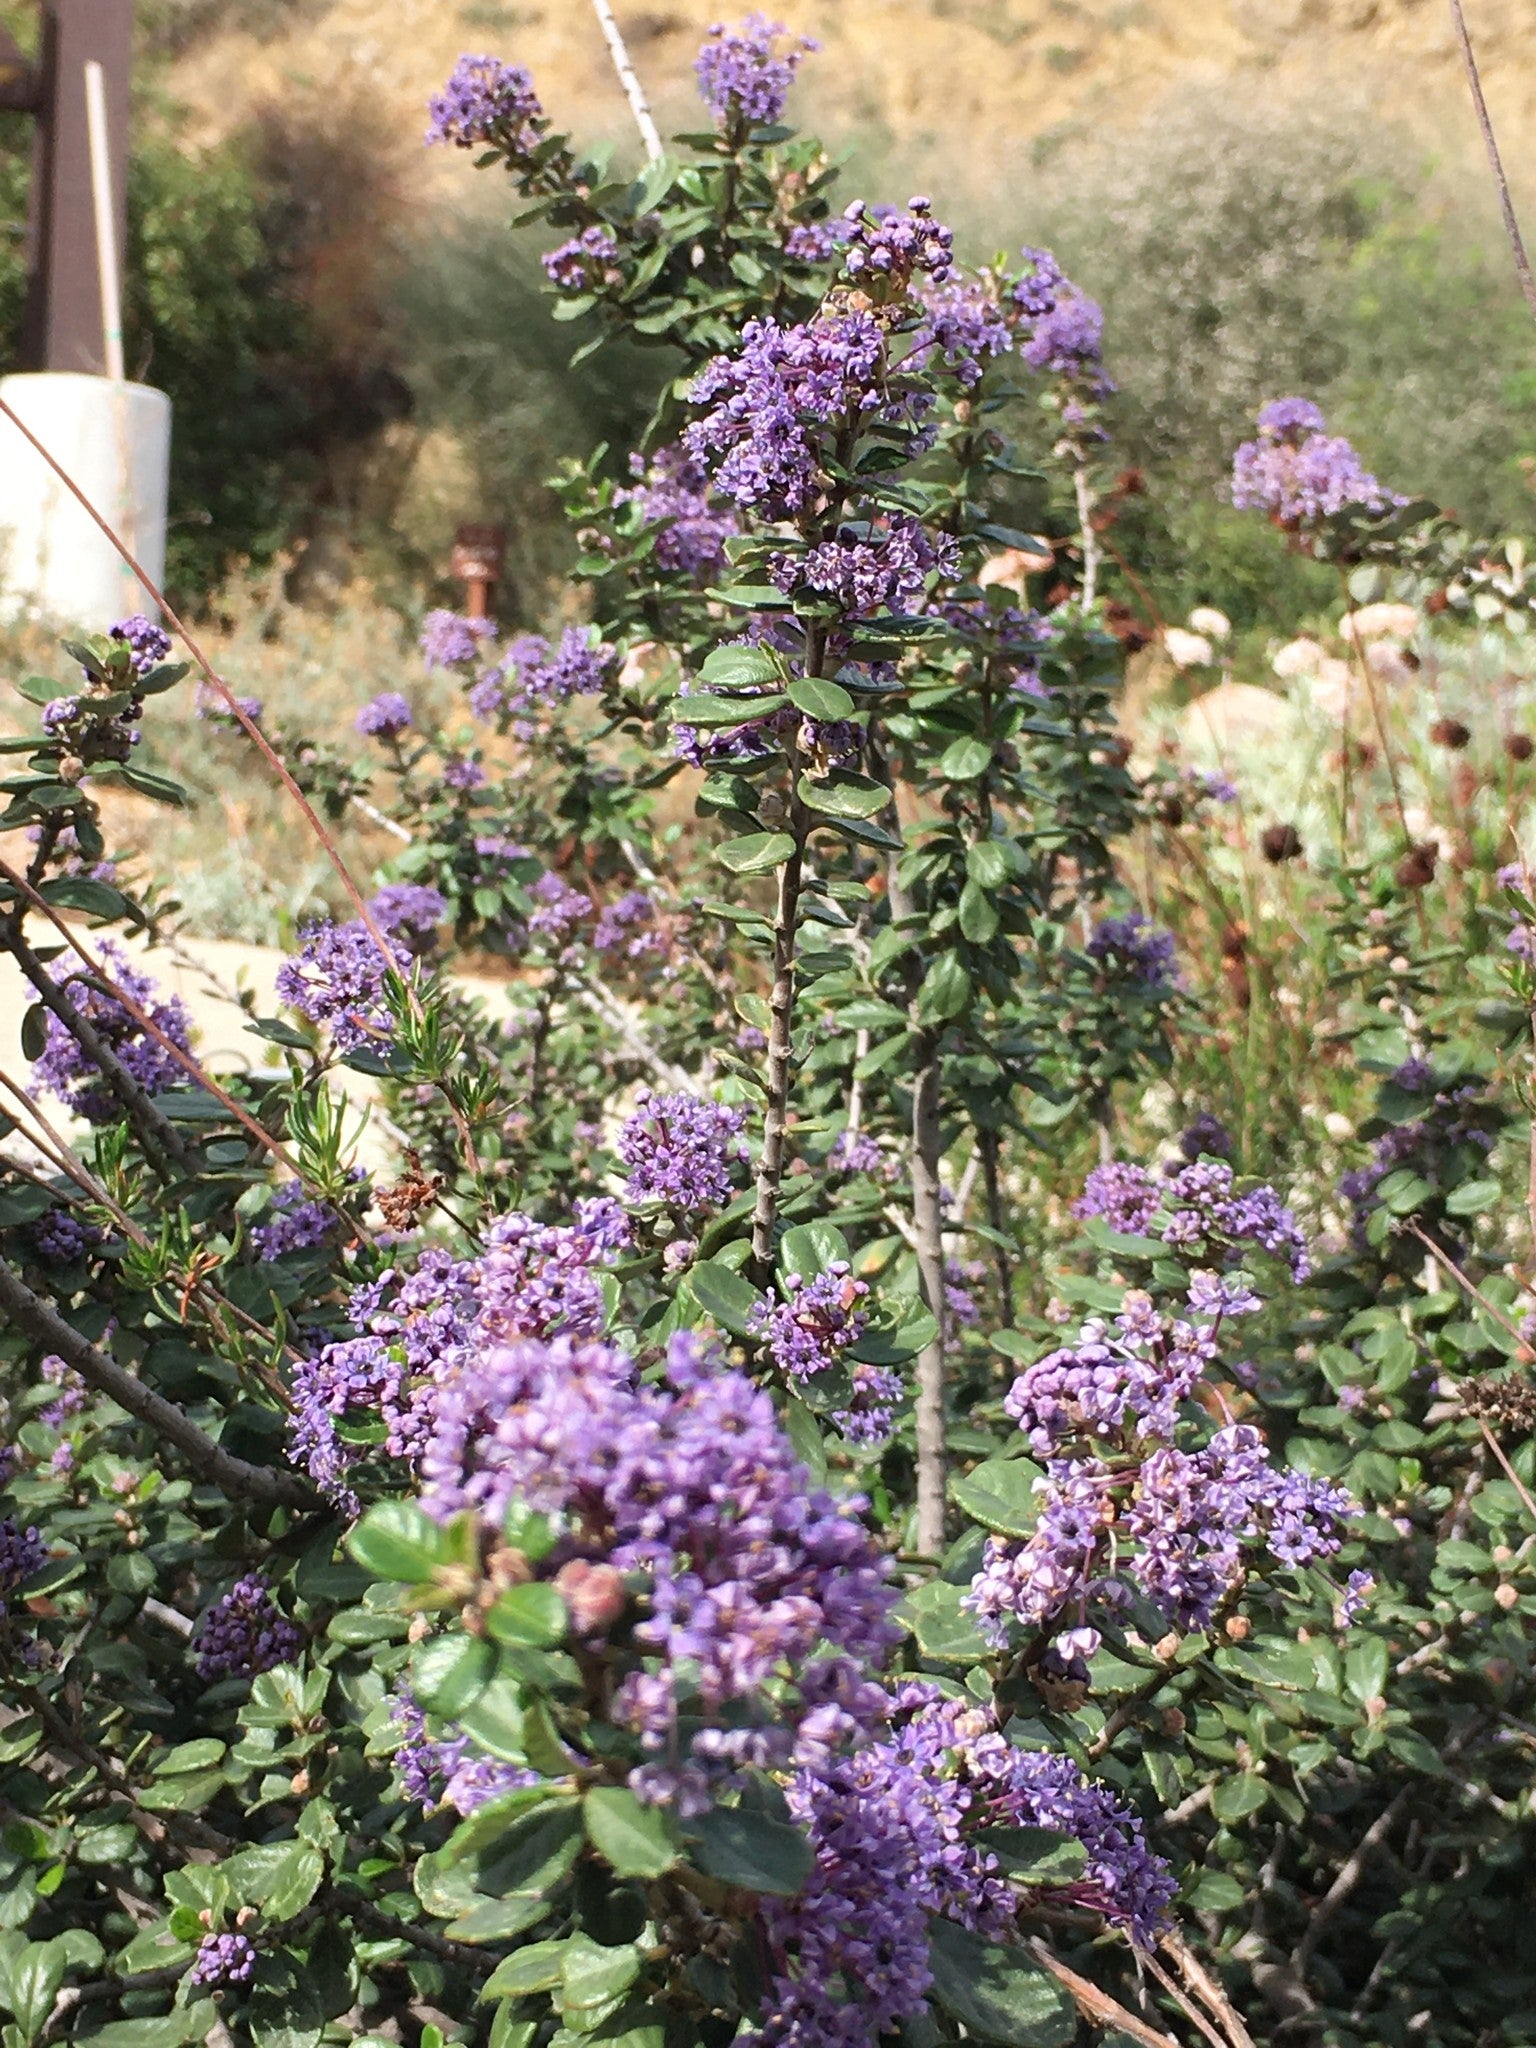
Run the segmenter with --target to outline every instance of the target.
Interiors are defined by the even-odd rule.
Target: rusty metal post
[[[21,368],[104,374],[103,319],[95,242],[84,76],[85,62],[94,59],[104,67],[111,154],[111,179],[120,273],[125,269],[126,193],[133,0],[43,0],[38,104],[28,242],[28,290],[22,325]]]
[[[502,578],[505,553],[505,530],[500,526],[484,524],[460,525],[456,531],[450,570],[451,579],[466,587],[466,616],[477,619],[493,616],[496,587]]]

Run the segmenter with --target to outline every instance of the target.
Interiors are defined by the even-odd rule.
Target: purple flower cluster
[[[631,890],[603,906],[592,934],[593,951],[633,961],[651,957],[666,950],[666,939],[658,925],[656,907],[650,896],[642,890]]]
[[[368,1448],[347,1441],[345,1424],[383,1422],[385,1454],[415,1465],[442,1391],[476,1352],[519,1339],[597,1336],[607,1311],[596,1270],[628,1246],[628,1221],[611,1198],[579,1199],[570,1225],[545,1225],[517,1212],[498,1219],[487,1232],[485,1250],[475,1261],[457,1261],[440,1248],[427,1248],[409,1276],[392,1271],[352,1294],[347,1315],[357,1335],[332,1342],[297,1367],[293,1387],[292,1453],[319,1487],[340,1504],[355,1508],[350,1475]]]
[[[1230,1264],[1248,1244],[1286,1261],[1298,1285],[1312,1270],[1309,1249],[1294,1214],[1267,1184],[1240,1195],[1229,1163],[1203,1157],[1195,1162],[1171,1167],[1162,1179],[1128,1162],[1112,1161],[1092,1170],[1073,1212],[1078,1217],[1102,1216],[1112,1229],[1134,1235],[1156,1234],[1188,1258]]]
[[[501,1219],[488,1232],[486,1250],[475,1270],[476,1320],[472,1337],[477,1344],[497,1344],[561,1334],[581,1338],[597,1337],[603,1328],[607,1310],[597,1271],[630,1245],[628,1218],[610,1197],[579,1199],[571,1225],[543,1225],[517,1212]]]
[[[1472,1082],[1436,1091],[1423,1116],[1393,1126],[1376,1140],[1369,1165],[1346,1172],[1338,1183],[1341,1197],[1351,1205],[1351,1235],[1358,1249],[1368,1246],[1367,1226],[1378,1205],[1378,1189],[1392,1173],[1410,1167],[1431,1185],[1438,1184],[1457,1149],[1486,1154],[1494,1145],[1494,1134],[1479,1126],[1479,1115],[1487,1112],[1480,1088]],[[1393,1078],[1406,1092],[1427,1093],[1435,1085],[1432,1069],[1425,1080],[1412,1069],[1426,1066],[1422,1061],[1408,1064],[1409,1082],[1402,1081],[1403,1068]]]
[[[1012,284],[1009,294],[1012,303],[1026,319],[1036,322],[1053,311],[1061,288],[1071,289],[1053,254],[1047,249],[1025,246],[1021,252],[1023,268]]]
[[[535,147],[546,124],[544,112],[527,69],[507,64],[489,55],[462,55],[444,90],[429,102],[430,123],[426,136],[427,144],[450,144],[466,148],[495,143],[522,157]]]
[[[820,48],[815,39],[791,36],[785,26],[754,12],[735,29],[716,23],[711,29],[693,65],[700,92],[718,126],[727,131],[747,126],[776,124],[781,117],[792,83],[805,55]]]
[[[1233,1138],[1223,1123],[1210,1111],[1199,1111],[1180,1135],[1178,1142],[1180,1151],[1185,1159],[1192,1163],[1204,1156],[1229,1160],[1234,1150]]]
[[[1053,306],[1039,316],[1021,352],[1024,362],[1039,371],[1089,383],[1097,396],[1113,389],[1103,374],[1102,361],[1104,315],[1098,303],[1074,287],[1063,283],[1055,288]]]
[[[865,1174],[880,1179],[892,1178],[893,1160],[888,1157],[877,1141],[867,1132],[845,1130],[838,1135],[828,1153],[826,1163],[828,1170],[851,1174]]]
[[[431,610],[424,617],[419,639],[419,646],[426,668],[448,670],[473,663],[477,657],[481,642],[495,636],[495,623],[487,618],[473,618],[440,608]]]
[[[1214,1326],[1161,1314],[1145,1292],[1128,1291],[1112,1324],[1097,1316],[1085,1323],[1075,1344],[1044,1356],[1015,1380],[1004,1404],[1039,1456],[1051,1456],[1064,1442],[1112,1438],[1131,1443],[1143,1438],[1171,1438],[1180,1408],[1218,1353]],[[1234,1294],[1229,1313],[1257,1309],[1258,1299],[1247,1292]]]
[[[1154,1176],[1132,1162],[1108,1161],[1089,1172],[1082,1194],[1071,1210],[1077,1218],[1101,1217],[1111,1230],[1130,1236],[1145,1236],[1160,1204],[1160,1185]]]
[[[590,630],[576,626],[566,628],[557,644],[533,634],[519,636],[509,647],[502,663],[474,684],[468,694],[469,709],[477,717],[488,723],[510,715],[525,716],[541,706],[563,705],[576,695],[600,695],[606,688],[614,667],[614,650],[596,638]]]
[[[1376,1586],[1375,1575],[1364,1569],[1351,1570],[1335,1611],[1335,1625],[1340,1629],[1351,1627],[1369,1603]]]
[[[721,1208],[733,1195],[733,1164],[750,1156],[742,1135],[747,1113],[680,1092],[659,1096],[645,1094],[623,1127],[617,1147],[620,1160],[629,1171],[623,1199],[632,1204],[659,1202],[685,1214]]]
[[[1091,958],[1112,964],[1136,980],[1158,989],[1172,989],[1178,984],[1175,969],[1175,941],[1172,933],[1154,926],[1139,910],[1105,920],[1096,925],[1085,948]]]
[[[807,1282],[798,1272],[783,1276],[784,1300],[759,1302],[751,1313],[751,1332],[761,1338],[777,1369],[792,1383],[802,1383],[844,1365],[844,1354],[859,1343],[868,1325],[867,1312],[859,1305],[869,1293],[868,1284],[853,1277],[847,1261],[837,1260]],[[891,1433],[895,1407],[904,1392],[900,1376],[889,1369],[853,1360],[847,1365],[851,1391],[846,1406],[832,1416],[837,1427],[853,1441],[873,1444],[885,1441]]]
[[[43,1381],[60,1389],[57,1397],[39,1410],[39,1420],[51,1428],[62,1429],[65,1423],[85,1406],[89,1391],[83,1378],[58,1355],[50,1354],[41,1361],[40,1371]]]
[[[208,1933],[202,1939],[186,1978],[189,1990],[205,1992],[238,1988],[250,1983],[256,1964],[257,1952],[250,1938],[241,1932]]]
[[[43,1567],[48,1555],[47,1548],[36,1527],[21,1528],[13,1517],[0,1518],[0,1617],[6,1613],[10,1597]]]
[[[906,514],[894,514],[885,525],[855,529],[799,554],[777,553],[768,558],[768,577],[786,596],[805,590],[834,599],[847,616],[865,616],[885,610],[908,614],[922,609],[927,578],[935,573],[949,580],[960,574],[960,547],[951,535],[930,534],[919,519]]]
[[[96,1225],[62,1207],[51,1210],[31,1226],[29,1235],[39,1256],[52,1263],[64,1264],[82,1256],[104,1243],[103,1233]]]
[[[528,894],[533,906],[527,916],[527,930],[530,936],[546,941],[557,950],[564,945],[579,925],[593,915],[594,906],[590,897],[571,887],[560,875],[550,871],[540,876],[529,888]]]
[[[634,486],[616,493],[616,503],[634,503],[644,523],[657,529],[652,558],[660,569],[698,581],[713,577],[726,562],[725,542],[741,530],[734,514],[713,504],[705,469],[679,445],[660,448],[647,465],[640,455],[631,456],[631,473],[637,480]]]
[[[784,253],[790,260],[811,265],[820,265],[827,262],[847,241],[850,223],[840,217],[832,219],[799,223],[790,228],[784,239]]]
[[[1128,1466],[1091,1457],[1052,1460],[1036,1486],[1040,1502],[1035,1532],[1024,1542],[992,1536],[966,1600],[984,1633],[1000,1645],[1007,1641],[1009,1622],[1037,1631],[1071,1611],[1081,1619],[1088,1605],[1117,1606],[1129,1581],[1180,1631],[1206,1628],[1264,1551],[1285,1567],[1313,1563],[1339,1550],[1345,1519],[1357,1510],[1346,1492],[1327,1481],[1274,1466],[1257,1429],[1230,1423],[1192,1454],[1166,1443]]]
[[[844,218],[850,223],[844,265],[846,275],[861,287],[872,288],[882,301],[904,296],[914,276],[926,276],[936,287],[949,283],[954,273],[953,232],[933,219],[931,202],[926,196],[913,196],[905,213],[893,208],[870,207],[862,199],[850,203]]]
[[[404,943],[386,935],[391,957],[387,958],[360,919],[340,925],[323,919],[301,928],[299,953],[280,964],[273,983],[279,999],[316,1024],[329,1025],[335,1050],[345,1053],[388,1040],[393,1030],[393,1019],[385,1001],[385,981],[391,966],[405,972],[412,956]]]
[[[491,1799],[536,1781],[536,1773],[477,1752],[463,1733],[441,1738],[432,1736],[426,1715],[407,1687],[391,1702],[392,1720],[401,1739],[394,1760],[405,1796],[429,1813],[447,1808],[467,1817]]]
[[[574,293],[594,290],[617,279],[619,274],[614,268],[619,255],[619,245],[608,230],[598,225],[591,225],[575,238],[569,240],[543,255],[542,261],[546,276],[559,291]]]
[[[693,404],[707,410],[685,430],[684,444],[688,454],[713,472],[718,489],[735,503],[774,518],[794,515],[805,508],[817,491],[824,443],[829,448],[839,429],[860,423],[913,421],[932,406],[928,395],[893,393],[886,383],[884,336],[879,322],[868,312],[854,311],[787,328],[773,319],[748,321],[736,356],[715,358],[696,378],[688,393]]]
[[[59,986],[80,1015],[115,1056],[119,1064],[146,1093],[154,1095],[182,1080],[185,1071],[173,1053],[139,1023],[119,995],[135,1005],[165,1039],[185,1053],[190,1048],[191,1018],[180,998],[160,998],[155,981],[136,971],[113,939],[102,939],[97,949],[101,965],[116,994],[82,969],[63,978]],[[117,1098],[95,1064],[59,1018],[49,1012],[44,1049],[32,1067],[35,1082],[55,1095],[76,1115],[92,1123],[111,1123],[121,1112]]]
[[[355,718],[355,728],[361,735],[383,739],[394,739],[413,726],[415,718],[404,696],[397,692],[385,692],[375,697],[362,707]]]
[[[120,764],[128,761],[141,739],[142,700],[135,696],[114,709],[103,708],[103,699],[89,695],[53,698],[43,709],[41,722],[45,736],[86,767],[104,763]]]
[[[1308,401],[1293,398],[1272,401],[1259,412],[1257,438],[1240,445],[1233,458],[1232,503],[1239,509],[1259,509],[1290,530],[1333,516],[1351,506],[1378,514],[1407,501],[1387,490],[1366,470],[1348,439],[1327,435],[1323,413]]]
[[[498,1532],[511,1502],[557,1518],[567,1537],[549,1560],[561,1572],[578,1561],[644,1577],[631,1639],[638,1656],[616,1688],[613,1719],[636,1733],[648,1758],[630,1776],[637,1793],[697,1811],[715,1777],[825,1757],[882,1711],[885,1695],[863,1672],[883,1661],[896,1639],[886,1565],[857,1518],[860,1502],[842,1506],[811,1488],[765,1394],[685,1332],[670,1341],[664,1384],[639,1384],[632,1360],[604,1344],[559,1338],[475,1351],[441,1395],[422,1459],[423,1505],[444,1520],[467,1508]],[[773,1726],[752,1719],[785,1673],[794,1673],[799,1705],[784,1726],[785,1700],[776,1696]],[[689,1738],[679,1738],[683,1703],[706,1724]]]
[[[130,650],[130,665],[136,675],[145,676],[171,655],[173,644],[170,635],[142,614],[134,614],[109,626],[109,637],[128,646]]]
[[[929,1917],[939,1915],[999,1941],[1011,1932],[1019,1901],[978,1836],[987,1827],[1035,1826],[1067,1834],[1082,1843],[1088,1857],[1083,1878],[1053,1896],[1097,1911],[1149,1948],[1163,1931],[1176,1887],[1165,1862],[1148,1849],[1139,1818],[1105,1787],[1089,1782],[1067,1757],[1013,1748],[999,1733],[993,1714],[970,1699],[945,1699],[930,1685],[913,1681],[896,1696],[890,1734],[817,1770],[802,1771],[789,1786],[790,1811],[807,1830],[816,1856],[813,1875],[797,1899],[767,1902],[765,1913],[774,1975],[766,2005],[770,2017],[753,2039],[753,2048],[869,2048],[922,2011],[931,1983]]]
[[[968,389],[980,381],[986,362],[1013,350],[1013,332],[1003,311],[982,285],[954,277],[943,284],[927,287],[921,294],[923,316],[914,336],[910,363],[931,367],[934,356]]]
[[[345,1219],[331,1203],[309,1198],[303,1182],[293,1180],[275,1189],[266,1220],[251,1229],[250,1239],[258,1259],[266,1263],[295,1252],[317,1248],[330,1242]]]
[[[250,1678],[297,1657],[304,1644],[301,1629],[276,1605],[270,1584],[262,1574],[255,1572],[245,1575],[203,1614],[194,1642],[199,1677],[207,1684],[226,1678]]]
[[[398,882],[383,885],[371,900],[369,908],[380,929],[403,944],[415,955],[431,948],[437,929],[448,915],[448,904],[441,892],[430,885]]]

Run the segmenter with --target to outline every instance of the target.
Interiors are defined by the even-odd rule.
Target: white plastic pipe
[[[84,492],[158,585],[164,580],[171,422],[170,399],[148,386],[73,372],[45,372],[0,378],[0,394]],[[97,632],[134,611],[154,611],[153,602],[94,523],[10,421],[0,414],[0,617],[32,616],[59,625]]]
[[[110,166],[108,128],[103,67],[97,60],[88,60],[83,67],[98,273],[103,323],[104,361],[107,377],[121,384],[125,376],[120,285]]]

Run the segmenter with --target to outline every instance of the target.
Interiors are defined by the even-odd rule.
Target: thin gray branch
[[[4,1263],[0,1263],[0,1308],[6,1319],[75,1369],[82,1378],[176,1447],[199,1478],[234,1495],[308,1512],[323,1503],[296,1473],[273,1467],[255,1465],[224,1450],[175,1405],[166,1400],[94,1346]]]
[[[1532,314],[1536,317],[1536,285],[1482,86],[1480,75],[1464,14],[1461,0],[1449,0],[1454,28],[1499,199],[1500,207],[1521,288]]]

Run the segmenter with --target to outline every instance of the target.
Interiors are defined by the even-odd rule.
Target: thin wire
[[[1511,246],[1521,288],[1532,314],[1536,318],[1536,278],[1533,274],[1483,90],[1478,67],[1460,0],[1449,0],[1451,14],[1476,113],[1496,186],[1505,227]]]

